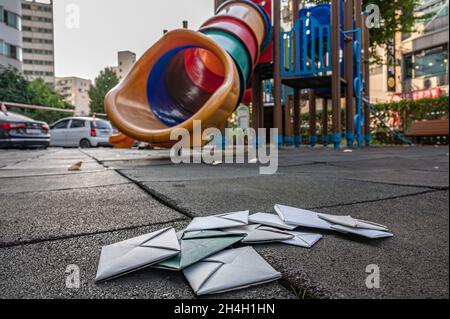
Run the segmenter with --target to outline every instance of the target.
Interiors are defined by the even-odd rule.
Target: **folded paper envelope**
[[[286,231],[281,230],[270,227],[259,225],[248,225],[239,227],[227,229],[225,231],[238,234],[243,233],[247,234],[242,241],[243,243],[250,244],[263,243],[278,242],[294,238],[294,235]]]
[[[174,228],[167,228],[159,231],[144,235],[107,246],[103,247],[101,253],[96,278],[97,283],[113,279],[124,275],[156,264],[163,260],[174,257],[180,253],[180,245]]]
[[[190,225],[187,227],[186,232],[206,230],[222,229],[243,226],[248,225],[249,211],[244,211],[242,212],[238,212],[205,217],[200,217],[194,218]]]
[[[234,290],[242,289],[271,282],[282,278],[281,274],[275,270],[251,247],[245,247],[243,248],[226,250],[193,265],[193,266],[186,268],[183,272],[185,276],[195,293],[199,295],[217,294]]]
[[[371,239],[376,239],[389,238],[394,236],[395,235],[389,232],[376,230],[369,229],[355,228],[348,227],[340,225],[333,225],[332,228],[333,230],[346,234],[351,234],[365,237]]]
[[[274,214],[260,213],[258,213],[253,215],[249,216],[249,222],[255,224],[259,224],[287,230],[293,230],[298,227],[294,225],[289,225],[282,221],[280,217]]]
[[[243,234],[234,234],[221,231],[201,231],[197,232],[193,232],[187,233],[181,232],[177,234],[180,240],[181,252],[179,255],[167,260],[163,261],[155,266],[157,268],[179,271],[223,250],[240,241],[247,235]]]
[[[275,210],[283,221],[289,224],[305,227],[321,229],[340,232],[340,233],[357,235],[372,239],[393,237],[394,235],[386,231],[386,227],[384,231],[373,229],[374,228],[380,228],[383,226],[368,222],[360,221],[340,216],[332,216],[323,214],[319,214],[314,212],[297,208],[279,205],[275,205]],[[368,225],[371,229],[358,228],[354,227],[350,227],[330,222],[331,220],[342,223],[349,223],[356,221],[356,226]],[[327,216],[326,219],[320,217],[320,215]]]
[[[323,238],[323,236],[319,234],[308,233],[298,232],[289,232],[295,236],[294,238],[283,241],[282,243],[285,244],[302,247],[307,248],[312,248],[317,242]]]
[[[279,217],[286,223],[290,225],[300,226],[305,227],[322,229],[327,230],[331,230],[332,223],[329,222],[318,217],[317,213],[307,210],[287,206],[279,205],[275,205],[275,210]]]
[[[320,214],[319,212],[318,216],[322,219],[332,223],[333,224],[340,225],[353,228],[359,228],[375,230],[384,231],[388,231],[388,228],[386,226],[367,221],[352,218],[351,216],[337,216],[325,214]]]

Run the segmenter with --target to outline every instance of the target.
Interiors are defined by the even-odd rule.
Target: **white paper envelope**
[[[107,281],[141,269],[148,267],[175,256],[180,253],[180,245],[174,228],[167,228],[159,231],[148,234],[103,247],[101,253],[96,278],[96,283]]]
[[[249,218],[249,222],[255,224],[259,224],[273,227],[286,230],[293,230],[298,227],[294,225],[289,225],[284,222],[283,221],[278,215],[265,213],[256,213],[258,214],[251,215]]]
[[[294,235],[289,232],[261,225],[249,225],[223,230],[229,233],[241,234],[244,233],[248,235],[242,240],[242,243],[251,244],[263,243],[278,242],[294,238]]]
[[[351,216],[337,216],[319,213],[318,216],[322,219],[332,223],[333,224],[340,225],[353,228],[359,228],[375,230],[382,231],[388,231],[388,228],[386,226],[367,221],[352,218]]]
[[[283,221],[289,224],[305,227],[321,229],[335,231],[346,234],[353,234],[373,239],[394,237],[394,235],[386,231],[388,229],[384,226],[369,222],[356,220],[350,217],[335,216],[323,214],[319,214],[311,211],[280,205],[276,205],[275,210]],[[343,225],[344,223],[348,225],[354,225],[357,227],[351,227]],[[364,226],[370,227],[369,229],[365,228],[357,228]],[[342,224],[333,223],[332,221],[337,222]]]
[[[289,232],[295,236],[295,237],[291,239],[283,241],[282,243],[290,245],[302,247],[307,248],[311,248],[319,241],[323,238],[323,236],[319,234],[308,233],[300,232]]]
[[[187,268],[183,272],[185,276],[195,293],[199,295],[217,294],[234,290],[242,289],[271,282],[282,278],[281,274],[274,269],[251,247],[245,247],[243,248],[226,250],[206,259]]]
[[[340,225],[334,225],[333,224],[332,229],[339,232],[347,234],[351,234],[365,237],[371,239],[376,239],[389,238],[395,236],[392,233],[383,231],[373,230],[369,229],[353,228]]]
[[[307,210],[287,206],[279,205],[275,205],[275,210],[280,218],[286,223],[290,225],[321,229],[327,230],[331,230],[332,223],[319,218],[317,213]]]
[[[187,232],[206,230],[224,229],[229,228],[243,226],[248,225],[249,211],[243,211],[241,212],[231,213],[212,216],[204,217],[198,217],[193,219],[193,220],[187,228],[186,231]]]

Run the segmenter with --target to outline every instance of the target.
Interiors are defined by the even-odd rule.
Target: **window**
[[[97,129],[104,130],[111,130],[112,127],[111,126],[109,122],[102,120],[97,120],[93,122],[91,122],[91,127],[93,127]]]
[[[20,16],[12,12],[2,9],[2,20],[5,24],[9,26],[17,29],[20,30],[22,29],[21,18]]]
[[[405,80],[408,79],[412,79],[413,75],[413,56],[412,54],[408,54],[403,57],[403,76]]]
[[[72,122],[70,126],[70,128],[74,129],[79,128],[84,128],[85,126],[85,121],[83,120],[72,120]]]
[[[12,59],[19,60],[17,61],[22,61],[22,48],[12,45],[8,43],[3,42],[3,46],[1,41],[0,44],[2,47],[1,49],[0,47],[0,54],[1,54]]]
[[[404,56],[404,79],[412,79],[416,78],[423,77],[435,76],[443,74],[448,73],[448,51],[446,46],[440,46],[438,47],[432,48],[420,51]]]
[[[65,120],[63,121],[62,121],[56,124],[53,128],[54,129],[66,129],[68,127],[69,121],[70,120]]]

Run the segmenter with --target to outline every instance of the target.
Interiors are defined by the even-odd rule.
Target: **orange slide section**
[[[170,147],[177,141],[171,141],[170,136],[174,129],[183,128],[193,132],[193,121],[201,121],[203,130],[223,125],[241,101],[248,83],[261,52],[270,44],[271,29],[270,18],[262,7],[249,0],[231,0],[224,3],[218,10],[216,16],[204,23],[198,32],[187,30],[176,30],[168,33],[143,55],[120,84],[108,93],[105,99],[105,107],[108,117],[121,134],[112,137],[110,143],[116,147],[130,147],[132,139],[150,143],[157,147]]]

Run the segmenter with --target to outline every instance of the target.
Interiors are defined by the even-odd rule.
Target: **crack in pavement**
[[[410,184],[404,184],[392,182],[386,182],[370,180],[362,179],[349,178],[332,175],[326,175],[329,173],[324,173],[326,174],[322,174],[319,176],[325,177],[344,180],[358,182],[362,182],[371,184],[390,185],[390,186],[407,187],[415,188],[430,189],[440,191],[445,190],[449,190],[449,186],[440,186],[436,185],[432,186],[428,185]],[[295,172],[292,174],[301,174],[310,175],[313,173],[309,172]]]
[[[134,184],[131,182],[123,182],[123,183],[103,184],[105,185],[91,186],[82,187],[64,188],[57,189],[39,190],[29,191],[19,192],[15,192],[12,194],[19,194],[38,193],[54,192],[61,191],[77,190],[88,189],[93,189],[110,187],[117,186]]]
[[[5,248],[9,248],[37,244],[41,243],[54,242],[64,240],[91,236],[112,233],[126,231],[155,226],[168,224],[170,223],[186,221],[186,218],[178,218],[180,219],[175,219],[171,221],[168,221],[153,223],[139,225],[120,228],[100,231],[94,232],[90,232],[74,234],[37,239],[29,240],[25,241],[9,242],[4,243],[0,242],[0,249]]]
[[[26,175],[6,176],[0,176],[0,179],[15,179],[22,178],[43,177],[64,176],[80,175],[83,174],[99,173],[108,171],[111,169],[100,169],[102,170],[84,171],[79,172],[59,173],[52,173],[37,175]],[[11,169],[12,170],[7,169],[9,170],[2,170],[5,171],[14,171]]]
[[[113,171],[125,178],[138,187],[154,199],[163,205],[171,209],[188,218],[193,219],[194,217],[193,215],[177,205],[165,196],[155,191],[148,187],[144,184],[126,175],[119,170],[110,168]],[[84,154],[95,160],[99,164],[105,167],[104,163],[100,160],[93,156],[80,150]]]
[[[351,206],[360,204],[373,203],[386,201],[399,199],[418,196],[426,194],[443,192],[443,190],[436,190],[431,189],[411,194],[406,194],[395,196],[378,199],[362,201],[347,203],[332,205],[325,206],[321,206],[310,208],[313,209],[323,209],[341,207]]]

